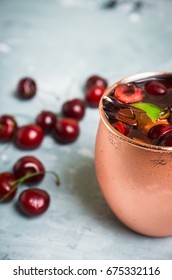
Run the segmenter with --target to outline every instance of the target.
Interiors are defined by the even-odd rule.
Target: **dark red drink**
[[[106,116],[111,125],[121,133],[126,136],[136,141],[161,146],[172,146],[172,75],[168,74],[162,74],[140,79],[126,83],[120,83],[115,86],[108,95],[104,96],[103,101],[103,108]]]

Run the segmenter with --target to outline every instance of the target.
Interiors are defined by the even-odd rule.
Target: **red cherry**
[[[22,149],[34,149],[38,147],[39,147],[42,142],[44,135],[42,128],[40,126],[32,124],[28,125],[26,125],[22,126],[17,129],[15,142],[18,147]]]
[[[0,173],[0,202],[1,200],[5,202],[11,201],[14,197],[17,191],[17,186],[15,189],[15,184],[16,178],[14,174],[7,172],[2,172],[4,173]]]
[[[170,129],[170,131],[166,133],[161,137],[160,137],[158,142],[157,145],[164,146],[172,146],[172,132]]]
[[[166,89],[165,85],[162,84],[162,83],[155,81],[152,81],[148,82],[145,86],[145,90],[150,94],[154,95],[159,96],[163,95],[167,93],[167,89]]]
[[[37,87],[36,83],[32,78],[26,77],[24,78],[22,78],[19,82],[17,86],[17,94],[19,98],[24,99],[29,99],[35,96],[36,95]]]
[[[38,173],[38,175],[34,175],[34,176],[29,178],[24,181],[27,184],[32,184],[41,182],[44,177],[45,173],[45,169],[43,164],[41,163],[42,162],[35,157],[33,156],[28,155],[30,156],[25,156],[21,158],[17,161],[13,167],[13,171],[17,179],[19,179],[26,176],[27,175]],[[42,174],[39,174],[40,173]]]
[[[10,141],[13,137],[17,128],[17,124],[15,120],[12,116],[8,115],[2,115],[0,118],[0,141],[7,142],[5,141]]]
[[[133,84],[120,84],[115,88],[114,97],[118,100],[125,103],[131,103],[138,102],[142,100],[144,96],[143,90],[134,86]]]
[[[100,100],[103,94],[105,89],[103,88],[105,87],[99,86],[94,86],[92,87],[87,90],[86,89],[85,95],[86,101],[88,106],[93,108],[97,108],[99,105]]]
[[[156,125],[151,128],[148,133],[148,137],[153,140],[163,136],[165,134],[170,131],[172,131],[172,125],[168,124],[170,125],[166,124],[158,124],[160,125]]]
[[[40,126],[43,130],[46,133],[51,131],[51,130],[54,126],[56,121],[56,117],[55,113],[54,113],[50,111],[43,111],[37,116],[36,120],[36,124]]]
[[[129,125],[126,124],[119,121],[116,122],[111,125],[116,129],[122,134],[126,136],[129,134],[130,129]]]
[[[62,107],[62,112],[66,117],[73,118],[77,120],[81,120],[84,117],[85,113],[85,105],[84,101],[78,98],[77,98],[70,100],[64,103]]]
[[[50,197],[48,193],[45,190],[34,188],[25,190],[20,194],[18,202],[20,208],[22,212],[28,216],[35,216],[39,215],[43,213],[48,209],[50,202]]]
[[[94,86],[99,86],[104,88],[105,89],[107,87],[108,83],[106,79],[98,75],[93,75],[91,76],[86,80],[85,87],[86,90],[89,89]]]
[[[78,138],[80,131],[79,125],[77,121],[75,119],[69,118],[60,118],[56,120],[56,123],[53,132],[54,137],[57,142],[64,144],[68,144],[73,142]]]

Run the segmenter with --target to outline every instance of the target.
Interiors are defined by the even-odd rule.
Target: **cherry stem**
[[[18,185],[15,185],[11,190],[0,199],[0,204],[2,202],[7,198],[9,197],[7,196],[11,196],[10,195],[14,190],[18,188]]]
[[[55,172],[51,171],[44,171],[40,172],[28,173],[26,175],[18,179],[11,184],[16,185],[16,184],[19,185],[21,184],[26,180],[38,175],[41,175],[47,173],[54,175],[56,179],[56,185],[60,185],[60,179],[59,177]]]
[[[4,201],[14,190],[18,188],[20,184],[21,184],[26,180],[31,178],[35,176],[47,173],[54,175],[56,179],[56,185],[59,186],[60,184],[60,179],[59,177],[55,172],[51,171],[47,171],[43,172],[44,171],[40,172],[29,173],[18,179],[12,182],[11,185],[14,186],[11,190],[0,199],[0,203]]]

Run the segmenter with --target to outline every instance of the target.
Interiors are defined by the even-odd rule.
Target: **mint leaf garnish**
[[[138,102],[136,103],[129,104],[134,107],[142,110],[147,113],[147,114],[150,118],[152,121],[156,121],[161,115],[163,111],[163,109],[155,105],[150,103]]]

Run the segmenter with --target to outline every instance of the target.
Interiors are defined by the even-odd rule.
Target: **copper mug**
[[[128,83],[143,78],[156,76],[166,73],[158,72],[138,74],[125,78],[108,88],[103,95],[99,105],[100,120],[96,139],[95,150],[95,165],[97,178],[103,194],[109,206],[121,222],[134,231],[144,235],[159,237],[172,235],[172,147],[163,147],[137,142],[121,134],[112,127],[105,116],[102,106],[102,100],[104,96],[108,95],[111,90],[120,83]]]

